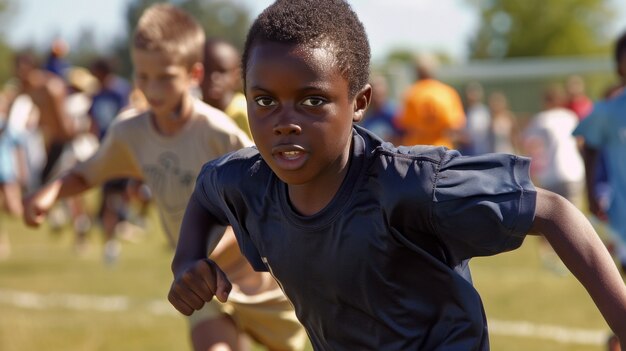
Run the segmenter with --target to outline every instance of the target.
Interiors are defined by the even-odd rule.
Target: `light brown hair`
[[[203,61],[205,36],[204,31],[198,23],[190,14],[179,8],[169,4],[160,3],[151,6],[144,11],[139,20],[133,37],[132,48],[142,50],[163,52],[170,55],[180,63],[188,67]]]

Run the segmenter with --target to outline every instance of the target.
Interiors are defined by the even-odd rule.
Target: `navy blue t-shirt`
[[[517,156],[496,154],[467,157],[441,147],[420,146],[396,148],[357,126],[353,134],[353,151],[347,175],[334,199],[320,212],[311,216],[300,216],[290,205],[286,185],[276,177],[254,148],[243,149],[206,164],[199,176],[194,196],[221,224],[233,226],[242,252],[257,270],[268,270],[273,274],[292,303],[316,350],[489,350],[488,337],[482,301],[470,281],[466,262],[470,257],[490,255],[518,248],[532,224],[535,208],[536,192],[529,178],[529,159]]]

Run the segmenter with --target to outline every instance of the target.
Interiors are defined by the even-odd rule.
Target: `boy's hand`
[[[25,223],[30,226],[35,227],[39,226],[44,221],[47,214],[53,205],[57,196],[50,191],[46,191],[44,187],[44,189],[24,198],[23,201],[23,218]]]
[[[211,301],[214,295],[219,301],[226,302],[232,287],[224,272],[212,261],[207,259],[197,261],[190,267],[177,274],[168,294],[168,299],[173,306],[183,314],[188,316],[192,314],[194,310],[198,310],[202,308],[205,303]]]

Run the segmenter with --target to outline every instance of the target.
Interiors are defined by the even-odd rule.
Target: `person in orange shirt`
[[[466,120],[461,99],[455,89],[435,79],[434,74],[438,64],[435,56],[422,54],[417,57],[416,64],[417,81],[406,92],[396,122],[399,128],[403,130],[403,136],[401,140],[404,145],[430,145],[445,146],[449,148],[454,148],[461,131],[465,127]]]

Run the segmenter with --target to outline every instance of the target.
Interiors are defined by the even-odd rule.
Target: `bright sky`
[[[381,58],[391,49],[400,48],[444,51],[460,61],[466,57],[468,39],[478,25],[477,15],[465,0],[349,0],[352,6],[364,24],[369,36],[374,59]],[[15,15],[2,27],[10,43],[18,47],[33,45],[40,47],[47,47],[53,37],[61,37],[71,43],[76,39],[81,28],[93,28],[97,47],[105,47],[114,38],[123,34],[125,30],[124,12],[129,0],[84,1],[68,0],[17,0],[18,8]],[[626,0],[612,0],[618,7],[617,25],[614,30],[616,34],[626,28]],[[242,3],[251,10],[253,17],[272,2],[271,0],[232,0]]]
[[[405,47],[409,49],[434,49],[444,51],[455,57],[465,56],[468,35],[476,25],[476,17],[465,4],[464,0],[441,0],[437,1],[423,0],[351,0],[350,2],[364,24],[369,36],[374,58],[381,57],[390,49],[398,47]],[[84,1],[66,0],[43,1],[38,0],[19,0],[16,14],[4,28],[9,42],[19,47],[35,44],[38,47],[47,47],[53,38],[59,36],[70,42],[76,39],[81,28],[95,28],[96,47],[105,47],[114,38],[123,34],[125,30],[124,12],[129,0]],[[253,17],[270,4],[272,0],[236,0],[249,8]]]

